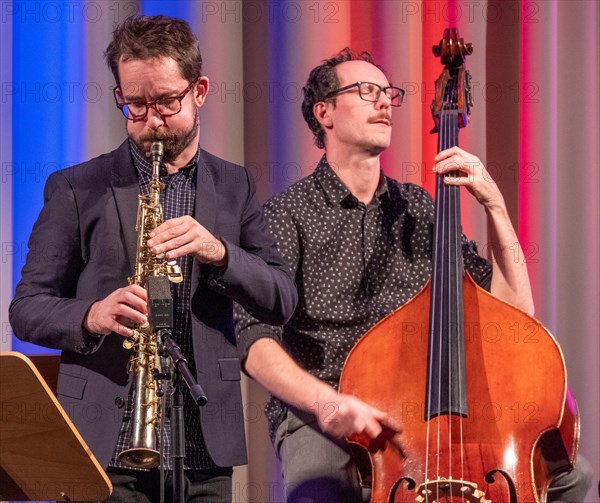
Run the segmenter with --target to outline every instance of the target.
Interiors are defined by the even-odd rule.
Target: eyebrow
[[[165,98],[177,96],[179,94],[177,90],[167,91],[160,94],[148,102],[152,102],[160,100]],[[127,95],[124,93],[122,88],[120,88],[123,95],[123,99],[127,102],[139,101],[141,102],[145,100],[139,96],[131,95]]]

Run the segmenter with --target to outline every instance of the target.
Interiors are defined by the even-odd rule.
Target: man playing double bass
[[[326,151],[314,172],[265,204],[266,217],[280,251],[295,272],[300,301],[293,317],[283,328],[262,324],[238,308],[236,329],[246,371],[274,395],[267,407],[271,438],[282,465],[287,502],[362,502],[361,490],[350,447],[343,438],[356,433],[376,439],[384,427],[395,428],[387,413],[336,389],[347,354],[362,334],[385,316],[413,297],[430,277],[434,203],[423,188],[386,177],[381,170],[380,155],[390,145],[393,110],[401,105],[404,91],[392,86],[368,53],[356,55],[347,48],[313,69],[304,88],[303,115],[315,137],[315,144]],[[531,315],[535,311],[525,262],[514,260],[514,247],[518,242],[501,193],[478,158],[456,147],[438,153],[434,171],[440,174],[455,170],[461,175],[445,178],[446,183],[466,187],[486,211],[492,261],[479,257],[474,243],[462,238],[464,268],[480,286]],[[588,465],[580,460],[576,469],[555,479],[548,501],[582,502],[591,482]]]

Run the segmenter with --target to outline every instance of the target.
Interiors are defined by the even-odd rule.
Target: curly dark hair
[[[171,58],[177,62],[182,76],[191,83],[201,76],[202,60],[198,41],[187,22],[180,19],[160,15],[154,16],[137,15],[128,17],[113,31],[113,38],[103,55],[114,76],[116,84],[120,85],[118,70],[118,65],[121,58],[142,60],[162,57]]]
[[[302,112],[303,116],[314,136],[314,142],[317,147],[321,149],[325,147],[324,139],[325,133],[320,124],[315,117],[313,112],[313,108],[316,103],[323,101],[326,96],[340,87],[339,79],[336,72],[335,67],[340,64],[348,61],[359,60],[365,61],[374,65],[381,69],[379,66],[374,63],[372,56],[368,52],[364,51],[360,53],[353,52],[349,47],[345,47],[334,56],[322,62],[322,64],[316,67],[311,71],[305,86],[303,88],[304,98],[302,104]],[[335,106],[335,97],[331,97],[331,101]]]

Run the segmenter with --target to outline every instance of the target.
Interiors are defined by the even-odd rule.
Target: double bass
[[[347,357],[340,380],[340,392],[353,395],[387,413],[400,432],[387,429],[375,440],[353,435],[348,440],[367,450],[372,468],[372,503],[536,503],[545,502],[549,485],[556,475],[573,468],[579,437],[579,421],[576,403],[568,389],[563,355],[554,338],[538,320],[480,288],[463,269],[461,238],[459,187],[445,184],[443,175],[437,174],[431,278],[417,295],[371,328],[357,343]],[[473,49],[459,37],[456,29],[448,28],[434,52],[446,67],[436,82],[436,94],[432,107],[438,135],[438,151],[458,145],[458,129],[466,126],[471,104],[468,73],[465,67],[465,58]]]

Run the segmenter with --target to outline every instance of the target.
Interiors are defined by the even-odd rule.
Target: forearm
[[[250,348],[245,364],[245,368],[249,375],[261,384],[271,393],[287,403],[304,411],[318,415],[318,411],[323,409],[328,404],[336,401],[338,394],[335,389],[298,366],[295,362],[275,340],[270,338],[263,338],[256,341]]]
[[[491,293],[501,299],[507,301],[531,315],[534,315],[534,305],[527,267],[524,254],[507,212],[502,200],[500,203],[486,207],[486,211],[488,222],[488,230],[489,250],[488,257],[492,263],[493,270],[491,286]]]
[[[86,354],[94,351],[99,341],[92,338],[82,325],[86,314],[93,300],[61,299],[42,294],[28,296],[20,294],[22,288],[17,288],[17,294],[9,308],[9,318],[13,331],[18,338],[24,341],[50,348]]]
[[[446,174],[444,181],[447,185],[464,186],[486,210],[488,220],[489,258],[493,266],[491,286],[491,293],[501,299],[511,303],[529,314],[533,314],[534,308],[528,274],[523,252],[509,217],[503,197],[497,185],[492,179],[482,163],[477,157],[457,147],[453,147],[438,153],[435,159],[437,163],[434,167],[434,171],[440,174]]]

